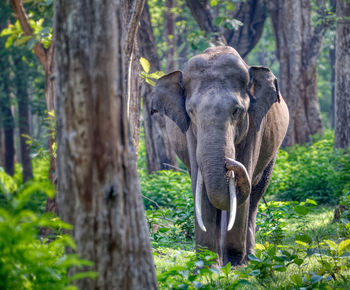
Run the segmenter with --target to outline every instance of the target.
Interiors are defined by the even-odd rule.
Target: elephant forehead
[[[231,77],[235,78],[237,77],[241,78],[248,79],[248,71],[247,66],[244,62],[240,57],[241,56],[231,53],[224,52],[214,53],[204,53],[196,56],[190,59],[184,71],[184,79],[185,83],[191,82],[197,78],[205,81],[209,81],[212,79],[225,79]]]

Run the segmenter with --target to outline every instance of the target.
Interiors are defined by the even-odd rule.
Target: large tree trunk
[[[282,94],[288,105],[290,114],[290,121],[288,130],[284,145],[289,146],[296,144],[302,144],[311,140],[311,135],[317,133],[323,133],[319,104],[317,93],[317,74],[316,70],[317,66],[317,60],[321,49],[323,36],[328,24],[323,22],[312,29],[311,20],[311,5],[309,0],[299,0],[291,1],[275,0],[267,2],[269,9],[274,29],[277,47],[277,54],[280,64],[280,82]]]
[[[349,20],[350,14],[350,3],[345,0],[337,0],[336,7],[336,12],[338,19],[336,33],[336,69],[335,92],[335,135],[334,148],[348,148],[350,145],[350,56],[349,52],[350,44],[350,24]]]
[[[131,143],[127,114],[127,90],[125,79],[128,47],[124,46],[127,33],[130,41],[134,41],[135,33],[131,33],[123,23],[122,16],[128,12],[123,9],[125,3],[119,0],[98,2],[59,0],[55,3],[56,64],[57,81],[56,85],[57,139],[58,151],[57,164],[60,216],[74,226],[73,233],[77,246],[77,251],[82,257],[93,261],[93,267],[99,274],[96,280],[85,279],[77,283],[79,289],[156,289],[156,283],[148,234],[141,197],[136,165],[136,156]]]
[[[23,172],[23,183],[33,178],[33,174],[32,163],[30,155],[30,147],[26,144],[27,136],[30,136],[29,127],[29,101],[27,87],[27,78],[26,71],[28,68],[24,63],[21,56],[17,57],[14,62],[15,66],[17,96],[18,107],[19,123],[20,152],[21,154],[21,160]]]
[[[171,147],[166,130],[164,117],[159,114],[151,115],[151,102],[152,86],[144,82],[142,85],[142,91],[144,116],[143,123],[145,131],[146,154],[147,158],[147,165],[148,173],[152,173],[154,171],[166,169],[173,169],[167,165],[176,166],[176,157],[174,152]],[[157,49],[151,24],[149,10],[147,3],[147,1],[142,16],[138,36],[140,47],[140,54],[150,62],[152,71],[160,70],[160,61],[157,53]]]

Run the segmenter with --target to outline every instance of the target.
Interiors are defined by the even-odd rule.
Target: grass
[[[290,217],[285,219],[287,225],[285,229],[285,236],[280,244],[286,247],[303,248],[295,243],[295,236],[301,233],[307,234],[311,236],[313,240],[321,242],[326,239],[338,241],[337,228],[337,224],[333,222],[333,215],[334,211],[333,207],[325,206],[318,206],[303,218]],[[275,271],[270,278],[265,279],[264,284],[259,283],[257,279],[253,277],[248,277],[249,285],[240,285],[238,289],[292,289],[296,286],[290,281],[293,275],[305,276],[312,272],[317,273],[322,267],[320,263],[320,257],[312,256],[305,260],[301,267],[294,264],[288,267],[286,272],[279,272]],[[186,268],[188,261],[195,256],[194,244],[189,243],[185,244],[176,242],[170,247],[166,247],[158,246],[154,251],[154,259],[156,266],[157,275],[159,276],[175,267],[182,267]],[[199,281],[205,286],[204,289],[236,289],[235,284],[238,278],[237,273],[231,272],[226,278],[222,273],[218,275],[214,273],[212,275],[201,277]],[[327,285],[328,289],[349,289],[350,284],[345,280],[339,279],[336,281],[327,281]],[[257,243],[262,244],[266,242],[257,232]],[[350,277],[350,270],[344,269],[341,274],[345,277]],[[169,284],[161,284],[159,289],[169,289]]]

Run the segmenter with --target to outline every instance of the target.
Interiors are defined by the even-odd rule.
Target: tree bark
[[[176,157],[169,140],[166,130],[164,117],[159,114],[151,115],[151,102],[152,86],[143,82],[142,87],[143,109],[143,122],[145,133],[146,152],[147,160],[147,166],[148,174],[158,170],[173,169],[166,164],[177,166]],[[138,36],[140,47],[140,54],[150,62],[152,71],[156,71],[160,70],[160,62],[158,57],[156,44],[151,23],[148,4],[146,2],[144,10],[142,14]]]
[[[137,41],[135,41],[134,50],[131,57],[131,61],[129,73],[129,89],[128,96],[129,94],[128,101],[128,113],[130,128],[130,132],[136,152],[138,152],[138,149],[140,137],[140,128],[141,122],[140,118],[141,112],[141,69],[139,61],[140,57],[139,53],[139,49]]]
[[[171,11],[174,7],[174,0],[166,0],[165,3],[164,15],[164,19],[165,25],[164,34],[168,49],[167,54],[167,72],[176,70],[176,57],[175,42],[176,38],[175,31],[175,16],[173,12]]]
[[[316,26],[313,31],[311,24],[311,5],[309,0],[284,1],[280,0],[268,1],[268,5],[274,29],[277,48],[277,54],[280,64],[280,85],[282,94],[288,105],[290,116],[290,121],[287,135],[284,141],[284,146],[291,146],[297,143],[302,144],[310,141],[312,134],[323,132],[319,105],[317,93],[317,61],[322,45],[323,36],[329,23],[322,22]]]
[[[335,135],[334,148],[348,148],[350,145],[350,57],[349,53],[350,43],[350,3],[345,0],[337,0],[336,7],[337,20],[336,37],[336,64],[335,97]]]
[[[30,147],[26,144],[27,136],[30,136],[29,127],[29,101],[27,87],[27,77],[26,72],[28,68],[23,61],[21,56],[17,56],[14,61],[15,69],[16,84],[17,94],[18,110],[19,120],[19,132],[21,160],[23,172],[23,183],[33,178],[33,174],[32,163],[30,155]]]
[[[15,147],[14,138],[14,130],[15,126],[14,119],[11,109],[11,105],[10,90],[9,86],[10,82],[10,67],[9,56],[8,51],[2,49],[0,52],[0,114],[0,124],[2,128],[3,138],[3,142],[2,151],[4,152],[3,161],[3,165],[6,173],[12,176],[14,173]],[[7,26],[8,18],[0,19],[0,31]],[[0,46],[4,47],[5,42],[5,38],[1,37],[0,40]]]
[[[127,89],[125,80],[127,64],[130,59],[125,51],[125,42],[135,38],[123,23],[122,18],[126,14],[124,1],[104,1],[100,2],[57,0],[55,4],[56,67],[57,81],[56,85],[57,139],[58,150],[57,165],[60,213],[63,219],[74,226],[73,233],[77,246],[77,252],[84,258],[94,262],[93,269],[99,273],[97,280],[84,279],[77,282],[78,289],[156,289],[155,275],[136,167],[136,156],[131,143],[127,113]],[[132,5],[128,9],[136,9],[138,0]]]

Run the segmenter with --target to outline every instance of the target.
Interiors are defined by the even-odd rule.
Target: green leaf
[[[294,238],[298,241],[301,241],[307,243],[307,244],[311,244],[312,243],[312,239],[309,235],[305,234],[300,234],[302,235],[298,235]]]
[[[249,273],[250,276],[254,276],[255,277],[259,275],[260,274],[260,270],[258,269],[254,270]]]
[[[302,278],[297,274],[295,274],[290,277],[292,278],[290,278],[293,283],[298,286],[302,286],[303,284]]]
[[[142,57],[140,59],[140,63],[143,69],[146,73],[149,73],[150,69],[150,64],[148,60],[146,58]]]
[[[284,272],[288,269],[283,265],[276,265],[272,267],[273,269],[279,272]]]
[[[226,266],[222,267],[222,272],[227,276],[228,276],[231,270],[231,265],[230,261],[227,265],[226,263]]]
[[[226,7],[226,9],[230,11],[234,11],[235,9],[235,4],[233,2],[229,2]]]
[[[248,256],[249,260],[257,262],[261,262],[262,260],[256,257],[255,255],[251,254]]]
[[[218,5],[218,1],[216,0],[211,0],[210,2],[210,6],[213,7],[217,6]]]
[[[303,259],[297,258],[295,260],[294,258],[294,263],[299,266],[303,263]]]
[[[168,232],[170,229],[171,228],[159,228],[159,230],[158,231],[162,233]]]
[[[313,284],[317,283],[323,279],[323,276],[315,275],[313,275],[310,280],[312,284]]]
[[[336,251],[338,247],[337,245],[334,241],[328,240],[324,240],[324,242],[328,245],[331,250],[335,250]]]
[[[307,215],[309,213],[309,209],[308,208],[304,206],[296,205],[294,208],[294,210],[298,215],[303,216]]]
[[[311,199],[306,199],[305,203],[308,203],[314,205],[318,205],[317,202]]]
[[[339,253],[340,251],[344,251],[346,249],[350,246],[350,239],[345,239],[347,240],[344,240],[339,243],[338,249]]]
[[[152,80],[148,78],[145,79],[146,83],[147,83],[153,86],[155,86],[156,83]]]

